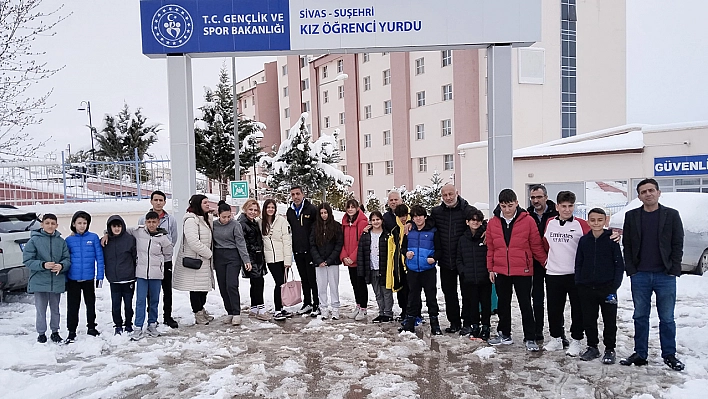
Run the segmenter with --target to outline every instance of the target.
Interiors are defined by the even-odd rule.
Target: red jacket
[[[368,220],[366,216],[362,211],[357,211],[356,218],[351,224],[349,221],[349,216],[345,213],[342,222],[344,237],[344,243],[340,255],[340,259],[344,263],[343,259],[349,257],[353,262],[349,267],[357,268],[357,256],[359,240],[363,232],[363,230],[368,224]]]
[[[487,267],[489,271],[508,276],[533,276],[533,257],[542,264],[546,263],[547,257],[535,221],[526,211],[519,207],[517,211],[517,217],[512,226],[510,242],[508,248],[505,239],[502,224],[506,222],[500,214],[500,208],[496,207],[495,216],[488,223],[486,232],[487,254]]]

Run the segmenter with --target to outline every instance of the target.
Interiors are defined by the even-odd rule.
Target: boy
[[[78,211],[73,215],[71,223],[72,234],[66,238],[66,243],[69,249],[73,267],[68,271],[66,284],[67,296],[67,325],[69,334],[65,343],[73,343],[76,338],[76,332],[79,322],[79,312],[82,292],[86,308],[87,326],[87,335],[96,336],[100,334],[96,329],[95,297],[95,288],[101,288],[104,277],[104,266],[103,253],[98,235],[89,231],[91,217],[86,211]]]
[[[485,341],[489,340],[490,330],[491,304],[492,287],[487,270],[486,258],[487,254],[487,248],[483,236],[486,230],[484,223],[484,215],[480,210],[468,210],[465,217],[469,227],[459,239],[456,261],[456,266],[462,282],[461,290],[462,298],[462,312],[463,326],[459,334],[465,336],[469,335],[473,338],[480,338]]]
[[[499,335],[487,341],[490,345],[513,344],[511,333],[511,302],[512,290],[515,290],[521,312],[525,344],[527,351],[538,351],[539,348],[535,341],[535,324],[531,300],[531,293],[534,258],[544,265],[547,258],[535,223],[525,210],[518,206],[518,198],[512,189],[503,189],[498,196],[499,204],[494,211],[494,217],[489,221],[486,233],[487,251],[487,265],[490,281],[495,284],[498,296],[498,310],[499,320],[497,330]]]
[[[408,301],[408,287],[406,277],[405,260],[405,250],[404,241],[406,237],[405,228],[408,218],[409,207],[403,204],[399,204],[394,211],[396,226],[392,229],[388,239],[388,247],[387,266],[385,288],[397,293],[397,298],[398,304],[401,310],[400,319],[401,321],[405,320]]]
[[[31,275],[28,284],[28,293],[34,293],[36,312],[36,330],[38,334],[37,342],[46,344],[47,340],[45,333],[47,329],[46,318],[47,304],[50,308],[50,316],[51,340],[55,343],[61,343],[64,339],[59,335],[60,319],[59,303],[62,294],[65,290],[66,273],[70,270],[71,263],[69,251],[65,241],[61,238],[61,234],[56,230],[58,225],[57,218],[54,214],[47,213],[42,218],[41,228],[32,232],[30,239],[24,247],[23,262],[30,271]]]
[[[551,338],[543,348],[548,351],[562,350],[564,346],[562,341],[564,334],[564,316],[566,297],[570,300],[571,316],[571,342],[565,354],[572,357],[577,357],[582,350],[583,328],[583,317],[575,281],[575,271],[574,264],[578,243],[581,237],[590,231],[588,224],[582,219],[573,217],[574,205],[576,198],[575,194],[569,191],[560,191],[557,195],[556,207],[559,215],[548,221],[544,235],[544,246],[548,253],[548,259],[546,267],[546,284],[547,306],[549,330]]]
[[[436,297],[436,282],[437,278],[436,261],[436,248],[440,248],[439,236],[436,228],[427,223],[427,212],[422,206],[416,205],[411,208],[410,212],[413,222],[413,226],[407,235],[403,239],[402,249],[406,257],[407,281],[409,290],[406,317],[403,321],[402,331],[414,332],[416,318],[421,317],[422,304],[421,297],[421,289],[425,292],[427,306],[430,319],[431,335],[442,335],[438,319],[439,309]]]
[[[603,364],[614,364],[616,359],[615,350],[616,336],[617,298],[616,293],[622,282],[624,267],[623,257],[619,244],[611,238],[612,232],[604,229],[607,218],[604,209],[594,208],[588,214],[588,222],[592,231],[580,238],[575,259],[575,280],[582,310],[584,328],[588,346],[585,352],[581,355],[580,359],[586,361],[592,360],[601,356],[597,347],[599,342],[597,320],[599,307],[601,312],[604,326],[603,339],[605,350],[602,360]]]
[[[107,228],[109,240],[103,249],[105,266],[105,274],[110,284],[112,307],[112,314],[116,336],[122,334],[124,325],[127,333],[133,332],[132,323],[134,313],[132,303],[135,288],[136,272],[136,241],[134,237],[126,233],[125,221],[118,215],[111,215],[107,222]],[[121,304],[125,310],[125,325],[121,316]]]

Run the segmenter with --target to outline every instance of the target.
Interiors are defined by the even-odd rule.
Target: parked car
[[[682,262],[682,274],[694,274],[699,275],[708,274],[708,193],[689,193],[683,192],[675,193],[662,193],[659,202],[663,205],[679,210],[684,228],[684,250]],[[622,229],[624,221],[624,216],[627,211],[641,206],[639,199],[634,199],[622,210],[611,216],[610,227]]]
[[[30,239],[31,230],[39,228],[40,223],[35,212],[25,212],[11,206],[4,205],[0,207],[0,302],[6,291],[24,289],[28,286],[29,270],[23,265],[23,252],[24,246]]]

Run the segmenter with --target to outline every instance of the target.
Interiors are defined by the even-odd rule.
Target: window
[[[452,50],[442,50],[441,53],[442,63],[442,67],[444,67],[448,66],[452,64]]]
[[[285,118],[289,118],[290,116],[290,112],[289,108],[285,108],[284,111],[284,116]]]
[[[427,172],[427,157],[420,157],[422,158],[418,158],[418,172]]]
[[[341,173],[347,174],[347,167],[346,165],[342,165],[341,164],[340,169],[343,172]]]
[[[288,72],[288,68],[287,64],[282,66],[282,75],[285,76],[286,76]]]
[[[300,68],[304,68],[306,64],[306,60],[305,57],[300,57]]]
[[[417,106],[420,107],[425,105],[425,91],[421,91],[416,93]]]
[[[341,60],[337,60],[337,72],[339,73],[343,73],[343,60],[339,59]]]
[[[328,66],[326,65],[325,64],[322,68],[322,76],[323,78],[327,78],[328,76]]]
[[[346,113],[343,112],[339,113],[339,123],[340,125],[344,125],[345,123],[345,114]]]
[[[255,97],[256,96],[252,97],[252,105],[255,105]]]
[[[325,92],[324,90],[322,94],[323,96],[323,103],[328,103],[329,101],[328,92],[326,89]]]
[[[375,191],[373,190],[367,190],[367,197],[371,197],[375,196]]]
[[[346,144],[344,139],[340,139],[339,142],[339,151],[346,151]]]
[[[363,78],[363,81],[364,91],[369,91],[371,87],[370,80],[370,76],[367,76]]]
[[[371,106],[372,105],[366,105],[364,108],[365,119],[369,119],[372,117]]]
[[[424,124],[417,124],[416,126],[415,124],[416,140],[424,140],[425,138],[425,131]]]
[[[368,62],[370,57],[369,58],[369,53],[363,53],[363,63],[364,63]]]
[[[339,87],[338,85],[338,97],[339,99],[343,99],[344,97],[344,85],[340,85]]]
[[[448,154],[444,155],[444,170],[454,170],[454,159],[452,154]]]
[[[324,117],[324,126],[325,128],[329,128],[330,126],[330,118],[331,117],[328,116]]]
[[[301,81],[301,90],[305,91],[303,90],[309,89],[309,78],[307,78]]]
[[[445,101],[452,100],[453,98],[452,88],[452,84],[449,84],[442,86],[442,100]]]
[[[441,120],[441,136],[446,137],[444,136],[449,136],[452,134],[451,119]]]
[[[576,51],[577,25],[576,0],[561,0],[561,118],[562,124],[561,129],[562,137],[569,137],[577,134],[577,86],[576,88],[577,76]]]
[[[388,70],[383,71],[383,85],[385,86],[390,84],[390,80],[391,76],[390,69],[386,69]]]
[[[374,174],[373,163],[367,163],[366,166],[366,175],[369,176],[373,176]]]
[[[420,75],[424,73],[425,71],[425,69],[424,58],[419,58],[415,60],[415,73],[416,75]]]
[[[246,108],[247,108],[247,101],[245,98],[243,102],[243,107]]]
[[[384,114],[391,114],[392,110],[391,100],[386,100],[388,101],[384,101]]]
[[[283,97],[288,97],[289,95],[289,91],[287,86],[285,87],[283,87]]]
[[[366,148],[370,148],[371,146],[371,134],[365,134],[364,137],[364,147]]]
[[[308,101],[301,104],[302,113],[303,112],[310,112],[310,102]]]
[[[383,144],[386,145],[391,145],[391,132],[390,130],[386,130],[384,131],[383,132]]]
[[[393,170],[393,162],[391,159],[390,161],[386,161],[386,174],[389,175],[394,173]]]

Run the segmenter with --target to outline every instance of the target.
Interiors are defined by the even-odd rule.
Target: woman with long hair
[[[344,242],[340,257],[343,264],[347,267],[355,298],[356,306],[354,310],[347,317],[357,320],[366,320],[367,316],[368,288],[364,277],[357,276],[357,256],[359,241],[364,230],[368,225],[368,220],[365,214],[360,211],[358,200],[351,199],[346,202],[346,212],[342,220]]]
[[[213,223],[214,239],[213,262],[220,291],[227,314],[224,323],[236,326],[241,324],[240,308],[239,275],[241,268],[251,266],[249,255],[240,223],[235,221],[232,216],[232,208],[223,200],[218,203],[218,219]]]
[[[273,319],[277,321],[281,321],[293,315],[283,308],[281,293],[281,287],[285,282],[285,275],[291,266],[292,262],[292,239],[289,224],[286,218],[277,212],[277,204],[275,200],[271,199],[267,199],[263,205],[263,214],[261,220],[261,232],[263,238],[265,261],[275,282],[274,295],[275,312]]]
[[[238,219],[242,229],[251,264],[243,267],[243,277],[250,279],[250,289],[251,307],[249,315],[254,317],[260,320],[267,321],[271,320],[271,315],[266,311],[263,298],[264,286],[264,277],[267,271],[264,259],[262,234],[259,225],[258,217],[261,213],[259,203],[254,199],[248,199],[242,207],[242,212]]]
[[[199,194],[194,194],[189,201],[189,206],[183,218],[183,240],[174,267],[173,283],[176,290],[189,291],[191,307],[195,315],[195,324],[207,324],[214,319],[204,308],[207,298],[207,293],[213,289],[215,285],[212,259],[213,255],[212,248],[212,218],[210,212],[209,202],[206,196]],[[185,258],[202,262],[198,268],[188,268],[184,266]]]
[[[339,319],[339,295],[338,291],[340,255],[343,244],[343,233],[341,224],[334,219],[331,207],[328,203],[323,203],[318,206],[318,215],[310,240],[313,263],[316,268],[316,278],[320,303],[320,309],[323,320],[331,318],[335,320]],[[313,311],[310,316],[316,317],[319,312]]]

